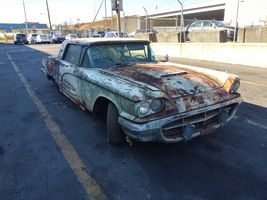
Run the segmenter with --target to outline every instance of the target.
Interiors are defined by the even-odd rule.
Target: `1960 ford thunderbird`
[[[223,126],[232,119],[242,99],[237,91],[240,85],[240,80],[238,76],[223,72],[202,68],[166,62],[157,62],[150,46],[150,42],[145,40],[125,39],[78,39],[64,41],[57,56],[50,56],[42,60],[42,69],[49,80],[53,80],[58,86],[58,90],[84,109],[96,113],[101,113],[106,116],[107,130],[107,137],[110,144],[124,143],[126,136],[130,139],[141,141],[154,141],[170,143],[190,140],[198,136],[208,134]]]

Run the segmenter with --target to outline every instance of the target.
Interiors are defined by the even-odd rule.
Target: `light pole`
[[[180,42],[182,42],[182,35],[186,36],[183,34],[184,21],[183,10],[183,3],[179,0],[177,0],[181,7],[181,19],[180,34]],[[186,39],[184,38],[183,38],[184,40]]]
[[[244,0],[237,0],[237,4],[236,17],[235,23],[234,36],[233,41],[236,42],[237,31],[238,21],[239,10],[239,6],[240,2],[244,2]]]
[[[28,34],[28,25],[26,12],[24,0],[23,1],[23,5],[25,18],[25,22],[26,34]]]
[[[146,14],[146,34],[148,30],[148,14],[146,9],[143,5],[143,8]]]

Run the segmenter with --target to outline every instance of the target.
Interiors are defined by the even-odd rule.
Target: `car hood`
[[[199,93],[204,92],[210,91],[221,87],[216,81],[206,76],[196,72],[170,65],[165,65],[157,63],[150,64],[139,64],[116,67],[111,68],[105,71],[114,75],[130,81],[144,84],[144,86],[156,88],[160,91],[164,93],[170,98],[174,98],[191,95],[195,95]]]

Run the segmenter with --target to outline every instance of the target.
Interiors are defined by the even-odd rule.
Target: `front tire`
[[[107,114],[107,139],[109,143],[113,145],[120,144],[121,144],[125,142],[125,135],[122,130],[118,122],[118,120],[119,114],[117,109],[115,105],[111,102],[109,102]]]

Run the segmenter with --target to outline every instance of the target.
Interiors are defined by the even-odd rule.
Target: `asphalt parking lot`
[[[82,110],[68,99],[57,92],[55,85],[44,77],[40,69],[41,60],[44,56],[57,54],[59,45],[36,45],[28,46],[8,44],[0,44],[0,191],[0,200],[23,199],[117,199],[129,200],[144,199],[188,199],[192,200],[207,199],[257,199],[267,200],[267,69],[217,63],[170,58],[179,63],[202,66],[235,73],[241,76],[241,86],[240,91],[244,100],[239,109],[235,118],[226,126],[215,134],[199,138],[186,143],[168,144],[134,142],[132,146],[126,144],[118,147],[111,146],[106,142],[105,127],[105,122]]]

